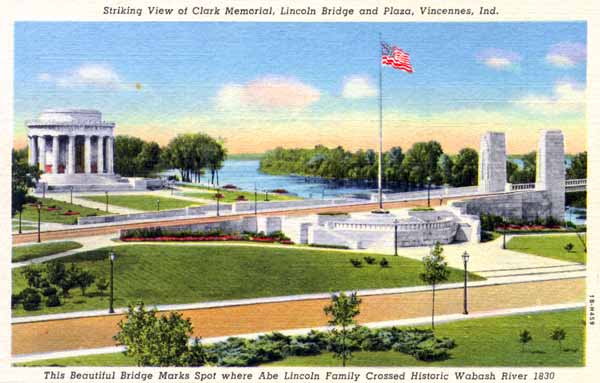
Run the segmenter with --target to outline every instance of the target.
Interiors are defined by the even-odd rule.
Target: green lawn
[[[585,313],[582,308],[568,311],[467,320],[436,325],[436,336],[441,337],[445,336],[454,339],[457,345],[451,352],[451,358],[445,361],[431,362],[419,361],[408,355],[393,351],[381,352],[357,352],[349,362],[348,366],[433,366],[437,367],[452,366],[584,366],[584,355]],[[292,357],[268,365],[270,366],[341,366],[340,360],[333,358],[332,354],[326,353],[321,355],[306,357]],[[563,351],[559,352],[558,343],[549,339],[550,330],[558,326],[564,328],[567,335],[563,345]],[[522,353],[521,345],[518,341],[520,332],[524,329],[530,331],[533,339]]]
[[[157,200],[160,201],[160,210],[166,210],[183,208],[195,205],[195,206],[203,204],[186,200],[150,195],[113,195],[109,194],[109,210],[111,205],[119,206],[144,211],[157,211]],[[90,196],[82,196],[81,198],[96,202],[106,203],[106,195],[92,195]]]
[[[238,191],[231,191],[224,189],[220,189],[219,191],[224,197],[219,201],[227,203],[235,202],[239,196],[244,196],[249,201],[254,201],[254,192]],[[216,200],[214,196],[217,192],[214,190],[197,187],[195,188],[203,191],[184,192],[183,196],[212,200]],[[268,193],[268,197],[269,201],[296,200],[301,199],[300,197],[283,194],[272,193]],[[264,202],[266,195],[264,192],[259,192],[257,196],[257,202]]]
[[[395,351],[381,352],[357,352],[349,362],[349,366],[430,366],[434,367],[455,366],[521,366],[565,366],[576,367],[584,365],[584,339],[585,329],[583,308],[569,311],[475,319],[436,325],[436,336],[445,336],[453,338],[457,345],[451,352],[451,358],[445,361],[433,362],[416,361],[413,357]],[[134,366],[133,359],[125,356],[121,353],[44,360],[19,364],[25,366]],[[291,357],[265,366],[340,366],[340,360],[333,358],[331,354],[327,353],[318,356],[302,357]],[[549,333],[556,325],[566,329],[566,338],[563,344],[563,352],[559,351],[557,343],[549,339]],[[533,339],[522,353],[518,340],[519,332],[524,329],[530,330]]]
[[[36,244],[24,246],[17,246],[12,248],[12,262],[19,262],[41,257],[55,254],[70,250],[71,250],[83,247],[80,243],[72,241],[64,241],[60,242],[55,242]]]
[[[49,198],[37,198],[42,203],[41,216],[41,221],[66,224],[77,224],[77,217],[84,217],[109,214],[102,210],[98,209],[94,209]],[[29,204],[26,204],[22,214],[22,220],[37,222],[38,218],[38,212],[37,207]],[[77,215],[63,215],[69,210],[80,213]],[[52,207],[56,207],[58,210],[47,211]],[[18,218],[18,215],[12,218]]]
[[[508,249],[531,254],[567,261],[571,262],[586,263],[586,255],[581,242],[575,233],[571,235],[559,235],[521,236],[513,237],[507,244]],[[575,246],[571,252],[567,252],[564,247],[567,243],[571,243]]]
[[[354,268],[349,261],[350,258],[361,258],[366,254],[335,251],[251,246],[193,246],[171,245],[136,245],[114,247],[117,257],[115,267],[115,306],[121,307],[141,299],[147,304],[172,304],[287,295],[357,289],[382,288],[422,285],[419,274],[422,270],[421,262],[402,257],[387,256],[391,268],[382,268],[377,264]],[[62,306],[52,308],[44,307],[36,311],[26,312],[20,307],[12,311],[15,316],[32,315],[106,308],[109,302],[97,294],[95,287],[90,287],[87,297],[82,297],[78,288],[71,291],[72,297]],[[76,262],[81,268],[89,270],[98,277],[102,276],[108,279],[109,274],[108,247],[63,258],[58,261],[67,263]],[[27,286],[25,280],[18,270],[13,270],[13,292],[19,292]],[[463,281],[463,270],[451,269],[450,282]],[[483,279],[472,274],[471,280]],[[382,255],[372,255],[379,261]]]

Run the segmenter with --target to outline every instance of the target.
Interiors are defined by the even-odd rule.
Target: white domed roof
[[[49,109],[51,110],[46,110],[41,113],[38,118],[38,122],[45,122],[82,124],[99,123],[102,121],[100,112],[96,110],[80,109]]]

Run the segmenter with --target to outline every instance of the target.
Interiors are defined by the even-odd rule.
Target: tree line
[[[416,143],[405,153],[401,147],[393,147],[383,154],[383,179],[386,184],[410,184],[420,186],[430,184],[448,184],[455,187],[473,185],[477,183],[478,166],[478,153],[472,148],[462,148],[455,156],[444,153],[439,142],[434,141]],[[260,171],[270,174],[294,174],[308,176],[316,176],[336,180],[357,180],[376,181],[378,173],[378,153],[371,149],[352,152],[347,150],[340,146],[332,149],[319,145],[311,149],[286,149],[279,147],[267,152],[260,162]]]
[[[471,186],[476,185],[478,180],[478,152],[471,148],[463,148],[456,154],[445,154],[438,141],[416,142],[408,151],[404,152],[401,147],[393,147],[383,154],[383,180],[388,185],[406,184],[424,186],[430,183],[440,185],[447,184],[452,187]],[[318,145],[311,149],[296,148],[290,149],[278,148],[268,151],[260,161],[260,171],[269,174],[293,174],[305,176],[315,176],[335,180],[368,181],[375,182],[378,174],[378,153],[371,149],[351,152],[340,146],[333,148]],[[533,151],[520,157],[523,165],[519,166],[512,160],[507,160],[507,183],[526,183],[535,182],[537,152]],[[587,178],[587,152],[581,152],[572,157],[571,165],[567,170],[567,178]]]
[[[165,169],[178,169],[182,181],[199,181],[201,175],[210,172],[211,178],[211,183],[218,183],[218,174],[227,156],[227,152],[222,143],[206,134],[200,133],[181,134],[172,139],[164,148],[152,141],[145,141],[139,138],[125,135],[115,136],[115,173],[127,177],[145,177]]]

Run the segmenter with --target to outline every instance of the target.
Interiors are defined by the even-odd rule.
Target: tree
[[[440,177],[441,184],[449,184],[447,185],[453,184],[453,168],[454,164],[452,158],[446,154],[442,154],[439,158],[438,163],[438,167],[437,171]]]
[[[76,284],[81,290],[83,296],[85,296],[85,291],[88,287],[92,285],[95,280],[95,276],[91,272],[84,270],[75,269],[74,272],[73,277]]]
[[[566,337],[566,332],[562,327],[557,327],[553,329],[551,333],[550,338],[551,339],[558,342],[559,346],[559,351],[562,351],[562,342]]]
[[[402,165],[403,169],[407,172],[407,180],[412,183],[423,186],[427,184],[427,178],[430,177],[433,183],[439,183],[440,181],[439,173],[437,171],[437,167],[439,158],[443,153],[441,146],[437,141],[431,141],[427,142],[416,142],[407,152]]]
[[[512,177],[513,174],[518,171],[519,168],[517,164],[510,160],[507,160],[506,163],[506,169],[507,177],[506,181],[509,182],[509,181]]]
[[[30,288],[26,288],[20,293],[21,301],[25,310],[30,311],[37,310],[41,304],[42,298],[40,294],[36,289]]]
[[[587,151],[585,151],[574,155],[571,162],[571,166],[567,170],[567,179],[582,179],[587,178]]]
[[[26,280],[29,287],[34,288],[40,288],[42,280],[43,280],[41,271],[33,266],[26,266],[21,269],[21,274]]]
[[[530,183],[535,182],[536,174],[536,158],[537,154],[535,150],[522,156],[523,168],[521,169],[518,168],[510,174],[509,182],[514,184],[523,183]]]
[[[75,278],[77,270],[74,264],[71,264],[71,267],[68,271],[63,263],[58,261],[53,261],[46,264],[46,271],[47,277],[49,282],[61,288],[63,297],[68,297],[70,290],[77,285]]]
[[[448,280],[449,272],[447,264],[442,254],[444,250],[438,241],[429,255],[423,258],[423,264],[424,270],[420,275],[420,279],[428,284],[432,285],[432,329],[434,329],[435,301],[435,289],[437,284]]]
[[[202,346],[197,337],[191,346],[187,343],[193,332],[193,328],[189,319],[183,319],[182,314],[177,312],[170,312],[168,316],[163,314],[158,318],[156,309],[146,310],[144,305],[141,301],[137,307],[130,305],[124,321],[120,321],[118,325],[121,330],[113,337],[119,344],[126,346],[125,355],[132,357],[138,366],[158,366],[162,367],[173,366],[199,366],[205,364],[205,357]]]
[[[529,331],[525,329],[519,335],[519,341],[522,345],[522,351],[523,353],[525,349],[525,345],[531,341],[532,341],[532,337]]]
[[[120,135],[115,137],[115,172],[123,176],[131,177],[136,176],[141,177],[148,176],[151,172],[155,170],[160,161],[161,155],[161,147],[155,142],[148,142],[136,137],[124,135]]]
[[[333,352],[335,357],[342,359],[342,365],[346,367],[346,361],[352,357],[352,352],[350,335],[351,331],[356,325],[355,317],[360,313],[359,306],[361,302],[355,291],[348,296],[342,292],[338,294],[333,294],[331,300],[331,304],[324,308],[325,314],[331,317],[328,323],[332,327],[331,334],[333,340],[332,343]]]
[[[98,281],[96,283],[96,287],[100,293],[102,298],[104,296],[104,292],[108,289],[109,284],[104,277],[100,277]]]
[[[564,248],[567,252],[571,252],[573,250],[574,246],[571,242],[567,243],[564,247]]]
[[[453,175],[452,186],[459,187],[476,185],[478,176],[478,152],[470,148],[465,148],[460,150],[455,159],[452,171]]]
[[[41,172],[37,166],[30,166],[27,162],[27,151],[22,151],[13,150],[12,155],[12,205],[11,207],[12,215],[19,214],[19,233],[21,233],[21,218],[23,209],[28,197],[28,192],[30,188],[34,187],[40,176]]]

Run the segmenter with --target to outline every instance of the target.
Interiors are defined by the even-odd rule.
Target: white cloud
[[[488,67],[495,70],[512,70],[517,68],[519,63],[521,59],[517,53],[511,51],[507,51],[499,49],[487,49],[482,51],[477,54],[477,60]]]
[[[346,78],[343,85],[342,96],[349,99],[356,99],[367,98],[376,96],[378,92],[375,86],[371,82],[369,77],[365,76],[358,75],[354,75]]]
[[[571,82],[558,82],[555,86],[552,95],[531,94],[516,100],[513,103],[531,112],[541,114],[554,116],[562,114],[572,114],[585,112],[586,97],[585,94],[585,88],[581,85]]]
[[[552,65],[559,68],[568,69],[574,67],[579,63],[585,61],[587,56],[587,51],[585,46],[580,43],[562,42],[552,46],[546,57],[546,61]]]
[[[54,81],[58,87],[91,87],[109,89],[122,89],[131,88],[131,86],[127,86],[124,82],[112,67],[106,64],[98,64],[92,63],[90,64],[84,64],[63,75],[52,75],[45,73],[39,74],[39,79],[43,81]]]
[[[251,81],[245,84],[236,84],[232,83],[224,85],[218,92],[215,98],[215,104],[218,109],[247,108],[268,109],[295,109],[300,110],[316,102],[320,99],[321,94],[319,90],[294,78],[272,75],[259,78]]]

